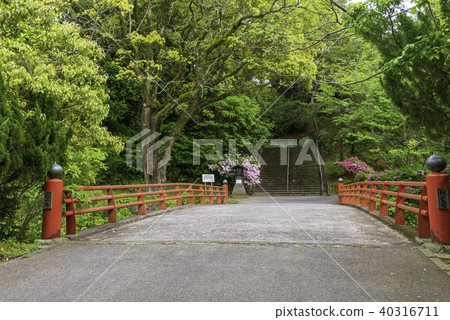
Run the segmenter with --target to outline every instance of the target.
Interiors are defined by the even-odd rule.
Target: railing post
[[[375,198],[376,198],[376,193],[375,191],[377,187],[377,184],[373,182],[372,181],[371,190],[369,194],[369,199],[368,210],[372,211],[376,210],[376,201],[372,199]]]
[[[208,187],[209,195],[209,203],[214,203],[213,187],[211,186]]]
[[[205,198],[204,185],[203,185],[199,188],[201,188],[201,194],[200,203],[203,204],[205,203]]]
[[[161,193],[159,194],[159,198],[163,198],[162,199],[160,202],[160,210],[166,210],[167,208],[165,197],[164,187],[161,185],[159,186],[159,190]]]
[[[346,184],[346,190],[345,203],[351,203],[352,201],[352,185],[348,184],[347,186]]]
[[[68,235],[72,235],[76,234],[76,217],[74,201],[71,193],[68,193],[66,197],[69,201],[70,202],[66,204],[66,211],[70,211],[74,213],[70,216],[66,216],[66,234]]]
[[[443,244],[450,244],[450,219],[449,196],[449,175],[440,173],[440,172],[446,168],[446,163],[445,159],[435,154],[431,157],[427,159],[426,164],[427,167],[432,173],[426,176],[426,180],[428,196],[428,205],[430,224],[430,233],[432,242]]]
[[[42,226],[42,239],[50,239],[59,238],[61,234],[61,220],[62,214],[63,192],[63,181],[57,178],[62,177],[63,171],[62,167],[54,163],[49,172],[50,179],[45,182],[44,191],[45,191],[44,196],[43,221]]]
[[[224,192],[223,203],[228,203],[228,189],[227,180],[224,180],[223,183],[223,190]]]
[[[357,182],[355,184],[355,196],[353,202],[354,204],[359,205],[361,204],[361,189],[360,184],[361,183]]]
[[[361,190],[361,196],[360,203],[361,207],[367,207],[368,205],[367,199],[365,198],[363,198],[367,196],[367,190],[366,192],[367,187],[367,183],[365,182],[363,182],[362,185],[363,190]]]
[[[181,193],[179,190],[179,186],[177,183],[176,187],[177,193],[176,191],[176,196],[178,197],[176,201],[176,206],[182,206],[182,202]]]
[[[351,200],[350,200],[352,204],[356,204],[358,203],[357,192],[357,183],[354,183],[352,186],[352,195]]]
[[[380,206],[379,215],[382,216],[388,216],[388,205],[383,203],[384,200],[388,200],[388,194],[383,193],[386,191],[388,191],[389,185],[385,183],[383,183],[383,187],[381,196],[380,201]]]
[[[346,184],[346,190],[344,200],[345,203],[351,203],[352,190],[351,192],[351,190],[352,186],[348,184],[347,186]]]
[[[138,215],[144,215],[146,214],[146,210],[144,202],[144,197],[142,193],[142,188],[140,187],[137,188],[137,193],[141,193],[140,194],[138,197],[138,202],[142,203],[138,205]]]
[[[107,190],[107,194],[112,197],[110,198],[112,199],[108,199],[108,205],[111,206],[112,204],[113,208],[114,209],[110,209],[108,213],[108,222],[111,223],[116,223],[117,221],[116,213],[115,200],[112,187]]]
[[[191,195],[189,202],[191,204],[195,204],[195,199],[193,185],[191,185],[190,188],[190,197]]]
[[[405,220],[405,210],[398,207],[399,204],[404,204],[405,202],[405,198],[399,196],[399,193],[405,193],[405,186],[401,184],[400,184],[397,191],[396,199],[395,212],[394,216],[396,225],[405,225],[406,221]]]
[[[429,212],[428,206],[428,202],[429,201],[424,199],[426,198],[428,199],[427,186],[425,185],[422,189],[421,198],[419,207],[418,222],[418,237],[421,238],[430,238],[431,236],[430,227]],[[426,211],[427,212],[427,216],[422,215],[422,211]]]
[[[344,184],[343,185],[343,180],[344,179],[340,178],[338,180],[338,201],[339,203],[343,203],[343,198],[342,193],[343,189],[342,191]]]
[[[221,188],[217,186],[218,187],[214,186],[213,188],[214,190],[215,195],[216,193],[216,202],[217,204],[222,202],[221,192]]]

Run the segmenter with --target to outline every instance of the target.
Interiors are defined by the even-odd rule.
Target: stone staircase
[[[319,168],[313,156],[313,161],[306,161],[301,165],[294,165],[302,148],[289,148],[289,166],[280,164],[280,148],[264,148],[261,155],[267,165],[261,165],[261,186],[255,185],[254,196],[266,196],[268,192],[271,195],[286,195],[309,196],[316,196],[327,195],[326,186],[326,182],[324,185],[324,191],[321,190],[321,181]]]

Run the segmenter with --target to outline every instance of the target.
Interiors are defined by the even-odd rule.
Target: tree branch
[[[313,79],[309,79],[312,80],[314,82],[318,82],[318,83],[331,85],[336,86],[348,86],[364,82],[379,75],[385,73],[382,71],[380,71],[364,79],[355,81],[353,82],[342,84],[336,82],[326,81],[322,81]]]

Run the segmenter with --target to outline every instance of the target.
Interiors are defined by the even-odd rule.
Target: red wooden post
[[[376,191],[377,185],[374,183],[372,183],[371,188],[371,190],[369,194],[369,203],[368,210],[372,211],[376,210],[376,201],[372,200],[375,198],[376,198],[376,194],[375,189]]]
[[[109,199],[108,200],[108,205],[111,206],[112,204],[113,208],[114,209],[110,209],[108,213],[109,213],[108,218],[108,222],[112,223],[116,223],[117,221],[116,213],[115,200],[112,187],[107,190],[107,194],[113,198]]]
[[[443,244],[450,244],[450,220],[449,197],[449,176],[438,172],[434,172],[426,176],[427,189],[428,195],[428,204],[430,224],[430,230],[432,242]]]
[[[398,225],[405,225],[405,210],[398,207],[399,204],[404,204],[405,202],[405,198],[399,196],[399,193],[405,193],[405,186],[401,184],[400,184],[398,188],[396,198],[395,213],[394,218],[395,216],[395,224]]]
[[[204,186],[199,187],[201,188],[201,196],[200,203],[204,204],[205,202],[205,197]]]
[[[228,186],[225,182],[222,187],[224,192],[223,201],[223,203],[228,203]]]
[[[190,189],[190,197],[191,195],[189,202],[191,204],[195,204],[195,199],[193,186],[191,184]]]
[[[146,210],[144,201],[144,197],[142,193],[142,188],[140,187],[137,188],[137,193],[141,193],[140,194],[138,197],[138,202],[142,203],[138,205],[138,215],[144,215],[146,214]]]
[[[349,186],[347,185],[342,185],[342,190],[341,188],[342,194],[342,203],[348,203],[348,194]]]
[[[363,190],[361,190],[361,199],[360,204],[362,207],[366,207],[368,206],[368,202],[366,198],[363,198],[367,196],[367,190],[366,192],[367,186],[367,182],[363,182],[362,186]]]
[[[350,197],[350,187],[351,189],[350,185],[345,185],[344,187],[345,189],[343,197],[343,202],[345,203],[349,203]]]
[[[160,184],[159,189],[160,193],[158,198],[162,198],[162,201],[160,201],[160,210],[166,210],[167,207],[165,197],[164,187],[161,185]]]
[[[50,179],[45,182],[44,191],[45,191],[44,198],[43,223],[42,226],[42,239],[50,239],[59,238],[61,234],[61,221],[62,213],[63,191],[63,181],[57,178],[62,177],[63,171],[62,167],[54,163],[49,173]]]
[[[210,186],[208,187],[209,199],[209,203],[213,203],[214,201],[213,190],[212,186]]]
[[[345,188],[344,195],[344,200],[343,198],[344,203],[350,203],[351,191],[350,192],[351,187],[350,185],[346,185],[344,188]]]
[[[345,203],[351,203],[352,195],[352,186],[350,185],[346,185],[346,190]]]
[[[222,201],[222,196],[221,191],[222,191],[220,187],[219,186],[215,186],[217,187],[214,187],[216,196],[216,203],[221,203]]]
[[[342,191],[343,193],[343,189],[344,183],[343,185],[343,180],[344,179],[340,178],[338,180],[338,202],[340,203],[344,203],[343,198]]]
[[[430,226],[429,214],[428,205],[428,200],[425,200],[425,198],[428,198],[427,190],[427,186],[425,185],[422,190],[421,198],[419,207],[418,222],[418,237],[421,238],[429,238],[431,237]],[[422,214],[423,210],[427,212],[427,216],[426,216]]]
[[[388,205],[383,203],[384,200],[388,200],[388,194],[386,194],[383,192],[388,191],[389,185],[385,183],[383,185],[383,190],[382,188],[383,193],[381,194],[380,204],[380,208],[379,215],[382,216],[388,216]]]
[[[355,191],[354,204],[359,205],[361,204],[361,184],[358,182],[356,182],[355,185]]]
[[[358,202],[357,197],[357,184],[352,184],[352,188],[351,189],[352,195],[350,201],[350,203],[355,204],[359,203]]]
[[[70,235],[72,234],[76,234],[76,212],[75,207],[72,196],[69,192],[66,197],[66,199],[70,201],[70,202],[66,204],[66,211],[70,211],[74,213],[70,216],[66,216],[66,234]]]
[[[177,193],[176,191],[176,196],[178,197],[176,201],[176,206],[182,206],[182,202],[181,193],[179,190],[179,186],[177,183],[176,187]]]

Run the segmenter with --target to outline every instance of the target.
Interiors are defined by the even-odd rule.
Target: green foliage
[[[326,19],[325,27],[335,23],[335,15],[324,3],[317,1],[301,4],[297,1],[272,1],[266,0],[250,1],[171,1],[161,0],[149,1],[139,0],[132,3],[125,1],[62,1],[66,19],[76,21],[82,28],[82,32],[113,52],[113,65],[117,68],[116,79],[120,81],[133,81],[135,86],[140,89],[141,108],[134,111],[141,116],[140,130],[149,129],[153,132],[164,133],[172,138],[162,149],[170,151],[188,123],[204,108],[228,97],[241,95],[247,92],[268,86],[272,83],[293,84],[294,75],[312,76],[315,71],[314,56],[319,45],[314,38],[323,36],[322,23]],[[165,179],[165,166],[151,173],[144,167],[146,180],[152,179],[158,181]],[[310,87],[309,80],[301,80],[302,86]]]
[[[323,144],[325,154],[338,155],[342,162],[347,155],[357,156],[377,169],[405,167],[414,163],[421,162],[431,154],[431,150],[445,150],[439,142],[434,142],[425,137],[425,129],[416,130],[411,118],[403,114],[387,96],[378,79],[370,77],[378,71],[381,56],[377,53],[377,49],[357,36],[343,39],[328,50],[319,64],[319,73],[317,77],[321,82],[315,97],[321,104],[317,106],[317,120],[319,128],[319,136]]]
[[[102,68],[108,76],[107,82],[108,88],[110,111],[106,119],[104,119],[103,123],[113,135],[118,137],[124,142],[140,132],[140,111],[142,104],[142,99],[140,95],[140,90],[136,83],[132,81],[116,79],[119,69],[114,63],[113,53],[109,52],[101,62]],[[125,158],[125,151],[119,154],[112,148],[106,149],[106,157],[103,162],[105,165],[104,170],[101,170],[96,180],[98,184],[137,184],[144,183],[142,173],[133,168],[128,167]]]
[[[0,241],[0,263],[6,262],[10,260],[27,254],[38,250],[40,246],[36,243],[29,244],[17,242],[13,237],[9,239]]]
[[[360,181],[367,181],[369,176],[371,175],[371,173],[362,171],[360,171],[355,175],[354,180],[355,182]]]
[[[61,160],[61,156],[66,150],[70,132],[59,126],[55,118],[55,104],[53,100],[42,94],[27,93],[27,102],[19,102],[16,91],[11,91],[5,81],[3,69],[0,62],[0,197],[0,238],[10,236],[20,227],[16,225],[15,216],[20,203],[26,195],[25,193],[42,184],[52,163]]]
[[[335,162],[326,162],[324,167],[326,172],[327,176],[334,178],[338,178],[343,176],[344,173],[342,168],[334,163]]]
[[[415,181],[422,182],[426,181],[427,170],[422,167],[418,166],[402,168],[391,170],[386,170],[379,172],[374,173],[368,176],[368,181]]]
[[[448,26],[448,15],[442,14],[449,11],[448,0],[417,1],[417,5],[410,10],[406,10],[401,0],[388,0],[356,5],[350,13],[351,23],[356,32],[375,45],[381,55],[382,68],[384,72],[382,83],[383,87],[396,106],[400,108],[402,112],[413,120],[410,124],[420,131],[424,127],[426,135],[437,140],[448,139],[448,134],[450,130],[449,111],[450,81],[448,76],[450,69],[450,44],[448,40],[450,33]]]
[[[42,0],[12,0],[0,5],[0,60],[9,79],[11,88],[18,92],[19,104],[27,104],[40,95],[53,103],[53,114],[59,127],[72,130],[73,134],[67,152],[72,160],[79,157],[85,148],[99,148],[96,152],[88,151],[89,155],[100,162],[104,157],[102,148],[109,146],[117,151],[121,151],[121,143],[102,126],[102,121],[108,113],[107,96],[105,89],[106,76],[102,74],[96,62],[103,56],[102,50],[91,40],[80,36],[78,26],[72,23],[64,22],[62,14],[56,6],[57,2]],[[100,168],[94,166],[87,168],[87,163],[79,162],[81,167],[76,170],[70,168],[69,173],[82,173],[78,177],[93,179]]]
[[[245,139],[254,145],[261,139],[269,138],[271,129],[273,125],[265,119],[258,120],[261,114],[261,107],[254,97],[247,95],[233,96],[207,106],[198,113],[194,118],[195,122],[190,123],[174,144],[170,161],[168,165],[167,176],[168,181],[179,182],[192,182],[201,177],[201,173],[209,173],[208,165],[212,163],[204,158],[206,154],[214,154],[218,151],[212,146],[205,145],[200,148],[200,165],[193,165],[193,147],[194,143],[193,139],[220,139],[223,144],[223,153],[230,152],[229,148],[230,144],[236,144],[236,149],[237,153],[246,154],[250,154],[243,141]],[[175,123],[173,121],[165,128],[164,132],[170,132]],[[218,184],[222,182],[217,180]]]
[[[77,216],[77,231],[79,231],[108,223],[108,213],[104,211],[102,212],[96,212],[78,215]],[[128,208],[120,208],[116,210],[116,217],[118,221],[124,219],[131,217],[136,215]],[[126,199],[116,199],[116,204],[127,203]]]

